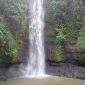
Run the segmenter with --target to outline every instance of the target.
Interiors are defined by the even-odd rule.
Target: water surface
[[[51,77],[47,78],[39,78],[41,79],[37,78],[24,78],[16,79],[5,81],[0,82],[0,85],[85,85],[85,80],[83,80],[71,79],[65,78]]]

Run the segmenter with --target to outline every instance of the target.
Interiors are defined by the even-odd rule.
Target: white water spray
[[[44,74],[45,74],[45,58],[44,47],[43,38],[44,24],[44,13],[43,4],[43,0],[29,0],[30,4],[29,2],[29,8],[30,12],[29,17],[30,17],[29,22],[29,40],[30,44],[29,51],[29,56],[27,69],[27,73],[32,76],[40,76]]]

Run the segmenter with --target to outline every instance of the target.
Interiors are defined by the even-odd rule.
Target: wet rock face
[[[73,57],[75,60],[77,64],[83,65],[84,64],[85,66],[84,62],[85,64],[85,53],[79,52],[81,53],[74,53]]]
[[[65,63],[65,55],[64,55],[62,47],[57,47],[57,45],[52,43],[46,43],[45,49],[46,51],[46,62],[51,66],[58,66],[62,64],[63,63]]]
[[[77,49],[76,47],[76,43],[77,42],[73,41],[69,43],[65,46],[65,51],[64,52],[66,53],[62,54],[61,55],[63,47],[61,50],[57,48],[56,44],[50,43],[46,43],[45,50],[46,48],[46,59],[49,64],[53,66],[58,66],[56,65],[63,63],[61,62],[66,63],[70,63],[82,66],[85,66],[85,52],[81,52],[83,51]]]
[[[46,56],[46,60],[49,61],[55,61],[54,56],[54,52],[56,48],[56,45],[52,44],[53,43],[48,43],[46,42],[45,46]]]
[[[76,48],[76,43],[68,43],[66,46],[66,56],[67,54],[66,58],[67,56],[67,61],[71,63],[83,66],[85,66],[85,52],[80,50]]]
[[[65,46],[65,55],[63,55],[63,59],[62,60],[62,56],[58,57],[57,56],[61,54],[60,53],[59,54],[60,50],[58,50],[56,44],[50,42],[46,42],[45,44],[45,48],[46,60],[48,63],[55,66],[59,64],[60,62],[60,65],[63,61],[64,64],[66,62],[78,65],[85,66],[85,52],[83,52],[77,49],[76,47],[76,43],[77,42],[73,41],[69,43]],[[24,42],[23,47],[21,52],[18,56],[17,58],[17,62],[22,62],[20,63],[25,62],[26,62],[27,58],[27,51],[29,47],[27,47],[28,43],[28,40]],[[56,57],[55,54],[57,54],[57,55]],[[62,61],[60,61],[61,59]]]
[[[4,67],[6,68],[0,67],[0,81],[6,81],[6,76],[5,75],[8,69],[9,68]]]
[[[64,77],[75,78],[80,79],[84,79],[85,81],[85,67],[83,67],[71,64],[67,63],[61,66],[54,67],[47,64],[46,69],[46,73],[51,75]]]

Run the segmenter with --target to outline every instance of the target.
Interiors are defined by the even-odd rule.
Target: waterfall
[[[29,49],[29,53],[28,57],[29,56],[28,60],[27,73],[28,71],[29,75],[34,75],[32,76],[36,75],[35,76],[39,75],[37,76],[45,74],[45,60],[44,45],[43,38],[44,24],[44,13],[43,4],[43,0],[29,0],[29,43],[30,41]]]

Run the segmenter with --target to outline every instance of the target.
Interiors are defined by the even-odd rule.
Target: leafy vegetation
[[[76,47],[82,51],[85,51],[85,27],[83,27],[80,31],[79,36],[77,42]]]
[[[55,60],[58,62],[63,62],[61,63],[65,62],[65,58],[64,55],[65,57],[64,48],[62,46],[58,46],[55,51],[54,56]]]
[[[46,21],[48,30],[46,32],[46,40],[50,42],[54,42],[56,43],[56,47],[63,46],[64,48],[67,44],[68,43],[72,41],[76,41],[75,46],[76,44],[76,49],[80,50],[84,52],[85,50],[85,26],[84,22],[85,24],[85,4],[83,0],[79,1],[81,0],[62,0],[64,1],[60,0],[48,0],[47,3],[47,8],[46,13],[47,13],[46,17]],[[63,53],[62,52],[62,48],[63,49],[62,47],[61,52],[60,52],[60,48],[59,50],[56,49],[57,58],[59,58],[59,57],[58,53]],[[81,58],[83,58],[82,55]],[[64,54],[63,56],[65,57]],[[64,51],[65,53],[65,50]],[[61,56],[60,57],[61,59]]]
[[[27,8],[26,1],[24,0],[0,0],[0,63],[11,63],[16,62],[17,55],[21,48],[22,43],[23,43],[26,38],[27,34],[27,15],[26,17],[27,12]]]
[[[6,23],[2,22],[1,18],[0,20],[0,63],[10,63],[15,61],[16,60],[16,56],[18,51],[17,43],[14,39],[11,33],[10,34],[10,30],[9,32],[8,29],[5,24]]]
[[[58,43],[61,44],[59,43],[63,44],[73,39],[77,39],[79,35],[79,33],[81,29],[83,26],[83,14],[84,10],[82,10],[81,4],[79,0],[73,0],[75,1],[70,0],[66,1],[68,0],[62,0],[64,1],[58,0],[51,0],[49,1],[48,2],[48,7],[47,12],[48,10],[47,14],[48,13],[46,20],[47,19],[46,21],[48,24],[49,31],[48,29],[49,32],[51,30],[49,29],[53,30],[51,29],[55,30],[53,32],[55,33],[51,33],[52,34],[54,34],[56,39],[57,45]],[[51,36],[50,34],[50,32],[49,35],[50,36]],[[54,37],[53,35],[52,36]]]

